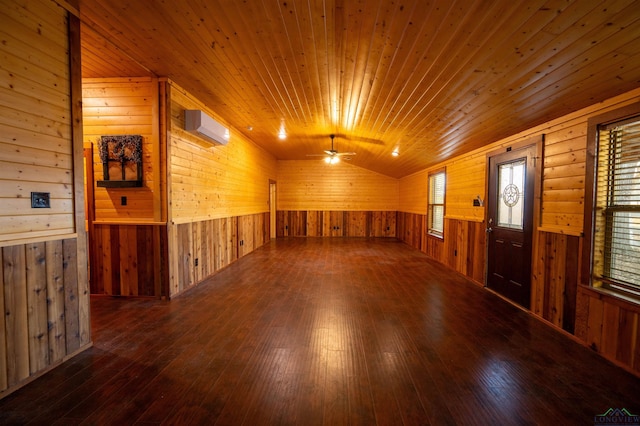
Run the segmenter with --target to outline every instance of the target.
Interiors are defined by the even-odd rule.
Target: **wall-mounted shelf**
[[[97,187],[110,188],[124,188],[143,187],[143,180],[101,180],[96,182]]]

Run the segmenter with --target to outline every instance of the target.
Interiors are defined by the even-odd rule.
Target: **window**
[[[596,160],[594,165],[595,173],[593,251],[593,264],[592,268],[594,284],[640,297],[640,116],[597,126],[597,141]]]
[[[428,211],[427,215],[428,227],[428,233],[439,238],[443,238],[444,224],[445,194],[445,171],[441,171],[429,175],[428,200]]]

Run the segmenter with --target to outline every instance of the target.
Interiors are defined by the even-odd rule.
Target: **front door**
[[[526,308],[530,308],[531,276],[531,266],[534,190],[535,145],[489,157],[489,175],[487,233],[488,253],[487,286],[505,297]]]

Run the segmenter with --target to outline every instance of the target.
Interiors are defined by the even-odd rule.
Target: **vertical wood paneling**
[[[278,210],[276,216],[277,237],[291,236],[300,237],[339,237],[343,236],[356,237],[396,237],[397,212],[393,211],[288,211]]]
[[[537,233],[538,245],[538,253],[534,258],[532,269],[532,312],[560,328],[571,333],[575,333],[578,275],[578,260],[580,245],[580,237],[540,231]]]
[[[576,312],[575,335],[587,345],[612,361],[640,373],[640,341],[639,337],[640,317],[640,307],[636,304],[630,303],[598,290],[583,286],[577,287],[578,301]]]
[[[171,297],[197,284],[235,261],[240,257],[245,256],[269,241],[268,226],[269,226],[268,213],[252,214],[239,217],[222,218],[184,224],[175,225],[176,238],[178,242],[177,249],[180,254],[180,260],[177,271],[177,278],[171,288]],[[195,266],[195,259],[198,259],[198,266]]]
[[[166,287],[168,268],[165,261],[167,248],[166,227],[162,225],[95,224],[90,249],[96,252],[93,256],[96,260],[92,266],[91,293],[95,294],[162,297],[167,295]]]
[[[64,314],[65,297],[64,288],[64,275],[63,260],[62,241],[50,241],[46,243],[46,261],[47,291],[49,358],[51,363],[57,362],[63,359],[66,352],[66,334]]]
[[[451,219],[445,219],[444,232],[444,239],[435,238],[427,234],[426,225],[426,215],[401,212],[398,212],[398,237],[404,242],[478,283],[484,283],[485,248],[485,239],[484,224],[480,222]]]
[[[5,338],[0,339],[0,390],[5,390],[8,386],[8,375],[7,339]],[[4,288],[5,284],[4,269],[4,260],[0,258],[0,278],[2,285],[0,288],[0,331],[7,336],[6,319],[5,320],[7,307],[5,303],[5,293]],[[0,249],[0,254],[2,253],[2,249]]]
[[[49,365],[48,319],[47,302],[46,256],[45,247],[45,242],[28,244],[26,248],[27,284],[28,322],[29,338],[29,354],[30,374],[33,374],[45,368]]]
[[[7,381],[9,386],[15,385],[29,376],[29,348],[26,270],[25,265],[25,245],[5,247],[2,249],[4,300],[5,331],[7,358]]]
[[[586,331],[587,345],[596,351],[601,352],[603,317],[604,304],[601,299],[590,298],[588,307],[589,313]]]
[[[616,352],[614,358],[621,362],[624,365],[633,367],[633,350],[638,344],[636,339],[636,335],[638,324],[638,314],[626,309],[620,309],[619,318]]]
[[[86,346],[81,335],[81,323],[84,319],[80,310],[82,299],[79,294],[77,263],[77,245],[75,239],[66,239],[4,247],[0,249],[2,260],[0,269],[2,288],[0,299],[3,315],[0,321],[3,337],[0,341],[0,395],[5,390],[22,384],[31,376],[47,369]]]
[[[79,300],[77,276],[77,265],[76,261],[77,245],[76,240],[69,239],[63,241],[63,269],[65,300],[65,318],[66,340],[66,347],[67,353],[73,353],[80,348],[81,343],[80,334],[79,311]]]

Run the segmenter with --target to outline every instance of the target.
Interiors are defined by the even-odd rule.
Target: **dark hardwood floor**
[[[94,347],[0,401],[0,424],[217,424],[226,425],[297,424],[304,425],[373,424],[588,425],[609,408],[626,408],[634,414],[640,413],[640,379],[611,364],[593,352],[498,297],[428,259],[425,255],[394,239],[278,239],[248,255],[199,286],[172,301],[95,297],[91,303]]]

